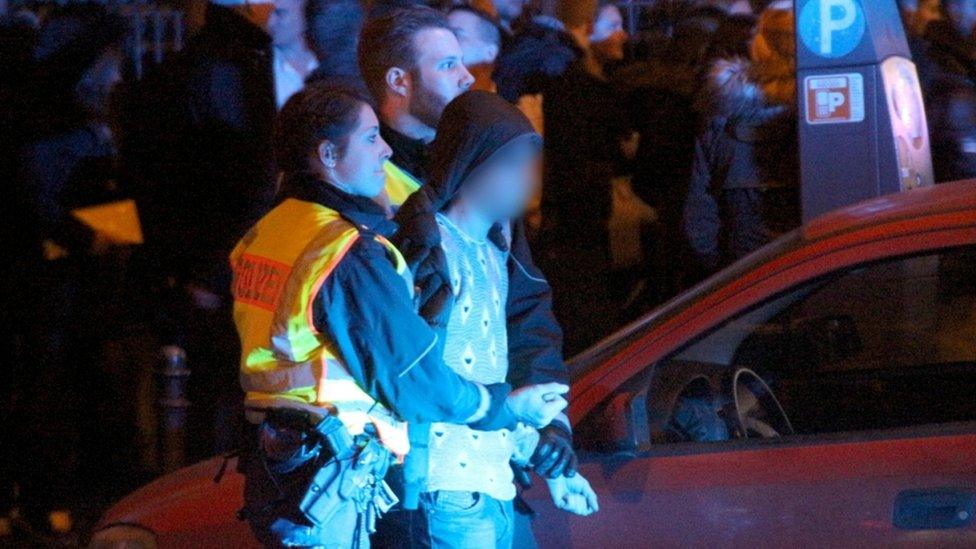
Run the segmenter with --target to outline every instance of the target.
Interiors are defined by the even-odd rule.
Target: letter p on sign
[[[820,0],[820,53],[827,58],[833,54],[833,33],[845,30],[851,27],[857,18],[856,6],[852,0]]]
[[[865,15],[859,0],[808,0],[801,9],[798,20],[798,32],[803,43],[812,52],[821,57],[836,58],[848,55],[860,44],[866,29]]]

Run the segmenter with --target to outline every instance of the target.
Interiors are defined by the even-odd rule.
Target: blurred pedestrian
[[[365,12],[360,0],[306,0],[307,40],[318,60],[318,68],[309,76],[308,80],[325,80],[356,88],[366,93],[365,83],[362,79],[357,62],[357,46],[365,19]]]
[[[566,30],[562,22],[555,18],[524,13],[526,3],[522,0],[495,0],[494,5],[498,13],[502,31],[500,51],[493,77],[499,94],[512,103],[516,103],[522,96],[540,94],[552,79],[561,75],[577,60],[584,56],[584,51]]]
[[[123,194],[116,169],[114,135],[110,113],[110,96],[121,79],[121,46],[128,30],[124,20],[92,5],[58,8],[49,13],[37,37],[34,69],[24,76],[32,93],[16,99],[18,136],[15,180],[8,198],[19,210],[9,221],[24,230],[17,237],[22,256],[10,259],[23,270],[14,279],[18,292],[32,299],[22,308],[18,322],[26,328],[21,362],[14,362],[9,375],[16,398],[4,438],[11,434],[14,442],[3,442],[4,453],[14,452],[13,469],[19,482],[24,514],[35,525],[47,527],[47,511],[82,507],[93,495],[82,478],[98,478],[98,468],[120,464],[108,450],[134,440],[119,441],[119,424],[111,422],[130,409],[124,395],[111,393],[116,386],[106,378],[101,359],[102,346],[110,337],[118,335],[120,293],[125,277],[125,254],[113,251],[113,239],[75,215],[78,209],[116,200]],[[114,408],[114,414],[103,416],[102,411]]]
[[[608,225],[612,211],[611,180],[620,175],[625,164],[625,149],[634,149],[634,132],[617,90],[605,75],[605,65],[612,56],[622,54],[619,42],[623,35],[617,19],[607,25],[611,31],[596,37],[605,37],[607,44],[596,43],[596,48],[604,47],[603,53],[597,54],[592,44],[597,21],[608,14],[619,14],[615,7],[587,0],[568,0],[560,3],[560,17],[583,55],[560,76],[550,81],[543,90],[543,110],[545,129],[545,170],[541,208],[542,226],[537,245],[541,265],[553,286],[556,315],[566,331],[566,353],[570,355],[583,350],[616,328],[618,308],[612,302],[608,280],[612,268]]]
[[[695,153],[695,141],[701,125],[701,115],[694,106],[706,68],[713,59],[747,56],[754,23],[752,16],[730,16],[715,28],[712,11],[688,10],[674,22],[672,35],[659,42],[657,55],[617,72],[614,80],[629,86],[627,106],[641,139],[634,163],[633,185],[636,194],[656,210],[658,219],[648,243],[649,277],[648,305],[661,303],[691,285],[698,277],[689,258],[690,251],[681,230],[683,210],[691,179]]]
[[[496,91],[496,86],[493,79],[496,62],[501,46],[501,35],[498,27],[490,15],[473,8],[465,6],[452,8],[448,13],[448,19],[462,49],[463,63],[475,80],[471,88],[475,90]]]
[[[306,0],[275,0],[274,7],[269,16],[266,27],[272,42],[272,63],[276,105],[279,110],[290,96],[302,88],[306,79],[318,66],[318,61],[314,52],[309,49],[307,37],[306,10]]]
[[[926,103],[935,178],[938,183],[976,177],[976,36],[976,0],[942,0],[942,18],[928,23],[924,37],[924,52],[916,61]]]
[[[716,61],[710,70],[702,95],[702,109],[706,117],[704,130],[697,140],[693,176],[684,212],[684,229],[695,256],[703,268],[710,271],[725,265],[761,247],[779,235],[798,226],[800,221],[799,186],[796,133],[795,33],[792,6],[784,2],[775,2],[759,18],[757,35],[752,44],[750,59],[723,59]]]
[[[227,257],[237,241],[271,206],[276,187],[271,145],[271,129],[279,95],[283,98],[303,83],[299,72],[285,61],[285,55],[274,51],[276,41],[293,52],[301,49],[297,42],[303,36],[304,26],[293,19],[302,16],[301,4],[293,0],[281,0],[278,4],[220,0],[208,4],[205,25],[182,50],[144,78],[129,95],[123,152],[127,166],[138,182],[138,201],[147,243],[141,257],[141,270],[145,272],[156,304],[152,311],[162,344],[184,347],[192,374],[186,387],[191,401],[187,458],[196,459],[236,448],[241,415],[237,379],[239,342],[233,326],[230,293],[231,272]],[[266,27],[282,34],[276,39],[268,34]]]

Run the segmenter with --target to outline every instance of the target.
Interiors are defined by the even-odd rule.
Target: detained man
[[[387,166],[387,184],[383,199],[397,208],[429,178],[429,148],[446,105],[470,88],[474,79],[463,64],[463,51],[446,16],[425,6],[397,10],[368,22],[363,30],[359,47],[359,64],[363,78],[376,103],[382,135],[394,152]],[[534,383],[560,382],[568,384],[569,376],[562,356],[562,332],[552,313],[552,293],[545,277],[534,264],[522,223],[513,221],[511,252],[508,265],[510,281],[505,298],[511,363],[509,381],[515,388]],[[552,428],[543,430],[544,443],[533,460],[550,463],[550,476],[557,476],[565,469],[572,470],[573,457],[568,417],[559,416]],[[413,188],[394,181],[402,175],[414,180]],[[410,235],[402,230],[399,237],[406,243]]]
[[[416,281],[421,296],[447,296],[420,304],[427,322],[444,333],[443,354],[444,362],[462,377],[481,383],[503,382],[508,376],[510,360],[505,305],[501,298],[508,293],[509,273],[507,269],[511,240],[510,220],[522,216],[533,193],[541,155],[541,139],[528,120],[519,110],[494,93],[473,91],[460,96],[447,107],[431,147],[431,177],[426,186],[410,198],[401,210],[413,226],[408,229],[412,235],[426,234],[432,249],[414,245],[406,258],[409,265],[420,265],[433,251],[444,254],[448,278],[418,274]],[[519,424],[515,429],[476,432],[463,425],[434,423],[430,426],[428,472],[418,511],[412,515],[411,534],[414,547],[512,548],[516,522],[512,504],[516,494],[510,461],[531,467],[535,447],[539,441],[538,431]],[[598,510],[597,497],[581,474],[560,474],[547,480],[556,507],[586,516]]]

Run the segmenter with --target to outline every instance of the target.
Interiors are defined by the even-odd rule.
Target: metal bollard
[[[163,364],[160,372],[159,405],[161,409],[160,420],[161,420],[160,433],[162,464],[163,471],[170,472],[183,466],[185,461],[186,435],[186,420],[190,402],[186,398],[186,383],[191,371],[186,366],[186,352],[178,346],[166,346],[162,348]]]

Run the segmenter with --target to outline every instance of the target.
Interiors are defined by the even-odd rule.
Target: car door
[[[600,513],[582,519],[555,510],[541,487],[525,494],[539,515],[533,528],[542,547],[742,546],[807,547],[897,546],[976,547],[976,528],[972,517],[976,500],[976,275],[976,249],[964,247],[875,261],[800,283],[732,318],[653,365],[578,423],[583,461],[581,471],[600,496]],[[720,381],[744,367],[758,373],[779,397],[796,433],[765,439],[702,441],[684,440],[669,411],[686,396],[682,383],[705,379],[704,391],[715,391],[716,413],[727,417],[729,396]],[[651,432],[640,434],[642,423]]]

